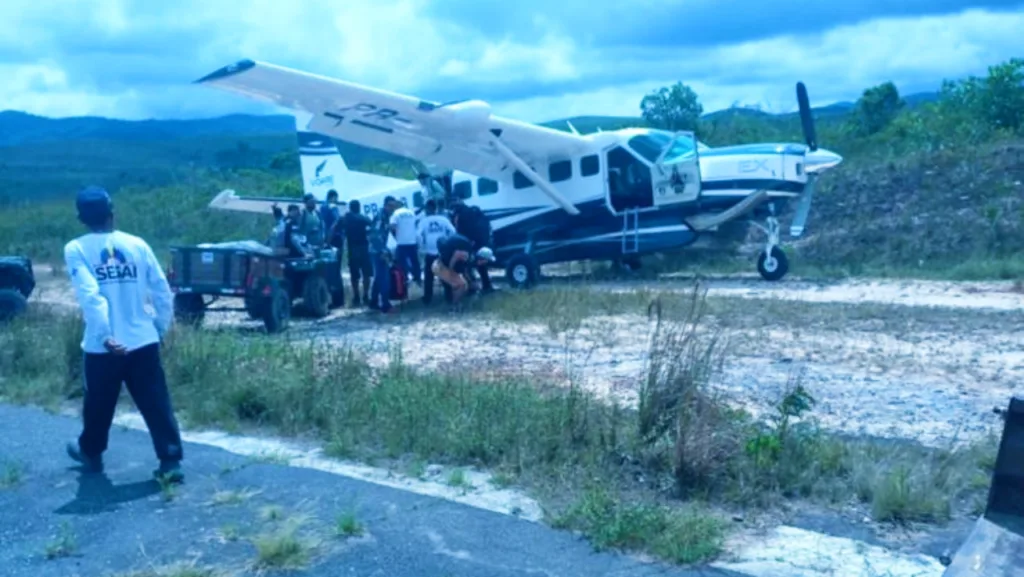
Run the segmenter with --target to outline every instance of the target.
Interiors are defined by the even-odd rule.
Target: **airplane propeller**
[[[808,148],[808,152],[812,153],[818,150],[816,130],[806,87],[803,82],[798,82],[796,88],[799,111],[803,134]],[[813,175],[809,175],[807,186],[797,205],[793,219],[790,226],[790,233],[792,237],[797,238],[803,234],[808,216],[816,183],[816,179]]]
[[[815,126],[808,95],[806,87],[803,82],[798,82],[796,86],[799,113],[805,140],[810,152],[814,152],[818,149]]]

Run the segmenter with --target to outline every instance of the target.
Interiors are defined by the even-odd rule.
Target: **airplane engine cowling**
[[[469,100],[444,106],[433,111],[432,114],[445,123],[447,127],[466,132],[485,131],[488,127],[492,109],[488,103],[478,100]]]

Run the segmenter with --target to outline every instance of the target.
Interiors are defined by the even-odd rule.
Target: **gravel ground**
[[[728,357],[715,386],[732,400],[758,414],[769,409],[796,378],[820,401],[815,411],[826,427],[850,433],[915,439],[932,446],[977,437],[1001,425],[992,408],[1005,405],[1012,393],[1023,394],[1024,370],[1024,296],[1010,283],[970,283],[862,280],[815,284],[797,279],[768,284],[755,278],[706,278],[712,323],[726,331]],[[337,310],[324,320],[295,320],[289,332],[294,336],[352,346],[365,352],[373,363],[384,364],[400,348],[404,361],[423,370],[459,368],[531,374],[567,383],[572,380],[597,393],[632,404],[643,371],[653,323],[633,307],[634,314],[593,314],[567,330],[553,330],[551,318],[538,318],[536,311],[497,314],[491,304],[510,297],[501,294],[488,297],[472,312],[452,316],[441,305],[425,311],[419,302],[409,302],[399,315],[382,319],[365,311]],[[669,293],[689,290],[691,282],[680,278],[649,281],[596,283],[578,292],[580,302],[602,293]],[[241,313],[209,314],[205,325],[259,330],[260,324]],[[62,278],[41,282],[35,299],[52,302],[74,302]],[[568,278],[555,276],[530,298],[545,299],[556,293],[575,290]]]

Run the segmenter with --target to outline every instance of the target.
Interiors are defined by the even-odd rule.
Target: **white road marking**
[[[326,457],[320,448],[307,448],[285,440],[234,435],[218,431],[188,431],[182,430],[182,441],[216,447],[241,456],[279,459],[290,466],[317,470],[427,496],[440,498],[538,523],[543,517],[542,509],[536,501],[514,490],[497,488],[492,484],[493,478],[489,473],[462,468],[464,483],[457,487],[449,486],[443,469],[437,466],[428,467],[425,477],[434,477],[437,481],[418,479],[389,470]],[[141,415],[135,412],[124,412],[115,417],[114,424],[141,431],[148,431]]]

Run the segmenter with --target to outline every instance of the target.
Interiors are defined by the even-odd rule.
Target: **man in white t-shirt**
[[[438,241],[456,233],[455,228],[446,216],[437,214],[437,202],[432,199],[426,202],[424,209],[425,216],[421,218],[418,224],[418,234],[420,247],[425,254],[423,294],[423,303],[428,306],[432,300],[434,284],[434,275],[432,269],[433,263],[438,257]]]
[[[416,218],[413,212],[404,206],[400,205],[396,199],[389,197],[385,203],[393,203],[394,208],[390,218],[391,231],[395,238],[397,245],[395,253],[396,262],[406,276],[411,276],[413,281],[418,285],[422,285],[420,278],[420,265],[419,261]]]
[[[173,323],[173,296],[160,264],[149,245],[142,238],[114,229],[113,205],[106,191],[98,187],[88,187],[79,193],[76,200],[79,219],[90,231],[67,243],[64,248],[65,264],[85,321],[85,329],[81,345],[84,355],[83,429],[79,438],[65,447],[69,456],[94,472],[103,470],[102,454],[107,450],[110,429],[123,381],[148,427],[160,465],[153,475],[170,483],[184,480],[180,468],[183,452],[178,424],[174,414],[160,355],[160,343]],[[150,299],[156,314],[152,316],[143,306]]]

